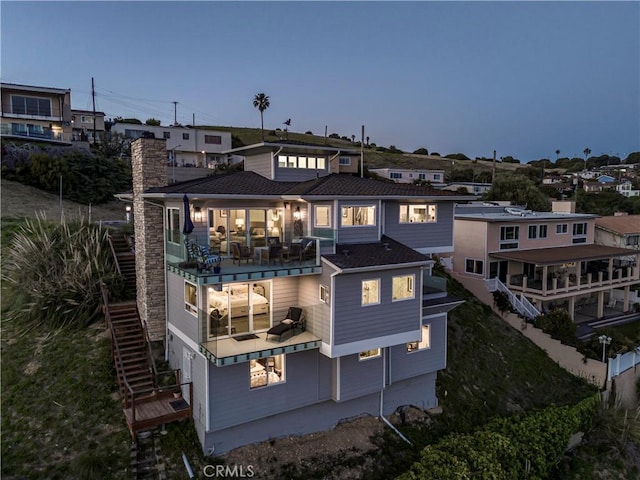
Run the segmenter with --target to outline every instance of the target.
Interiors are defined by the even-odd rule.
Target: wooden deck
[[[164,391],[166,392],[159,392],[141,399],[136,400],[130,408],[123,409],[127,424],[134,438],[138,431],[148,430],[160,425],[176,421],[191,419],[192,412],[192,408],[185,398],[174,398],[173,393]],[[190,398],[192,394],[192,386],[189,382]]]

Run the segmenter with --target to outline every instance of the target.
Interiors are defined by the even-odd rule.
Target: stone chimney
[[[168,185],[166,142],[164,139],[140,138],[132,143],[133,208],[135,229],[137,304],[141,319],[147,330],[151,340],[163,340],[166,333],[164,247],[164,211],[162,207],[145,203],[142,198],[142,193],[152,187],[162,187]]]
[[[552,212],[557,213],[575,213],[576,207],[576,201],[552,201]]]

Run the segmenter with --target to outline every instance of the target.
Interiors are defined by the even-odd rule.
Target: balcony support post
[[[542,287],[543,295],[547,295],[547,285],[548,271],[548,267],[546,264],[544,267],[543,265],[542,280]]]
[[[597,316],[598,319],[602,318],[604,313],[604,291],[599,291],[598,294]]]
[[[572,321],[575,321],[575,296],[571,296],[570,298],[569,296],[569,306],[568,308],[570,315]]]
[[[630,289],[630,285],[628,285],[624,287],[623,308],[623,312],[627,312],[629,311]]]

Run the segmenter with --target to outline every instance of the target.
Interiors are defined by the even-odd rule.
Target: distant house
[[[105,130],[105,113],[98,111],[80,110],[72,109],[71,112],[72,136],[72,141],[80,141],[92,143],[101,142],[104,136]],[[95,130],[95,139],[94,136],[94,128]]]
[[[111,128],[111,132],[117,133],[132,141],[139,138],[146,137],[165,139],[168,163],[181,167],[199,167],[212,168],[221,163],[235,163],[241,161],[241,158],[223,154],[222,152],[231,149],[231,133],[227,131],[219,131],[201,128],[193,128],[178,126],[155,126],[124,123],[115,123]]]
[[[601,175],[597,177],[597,181],[600,183],[611,183],[616,181],[617,180],[613,177],[609,175]]]
[[[132,143],[134,180],[133,193],[139,312],[153,339],[165,338],[167,360],[194,387],[181,395],[193,408],[194,424],[204,452],[220,454],[247,443],[328,429],[343,419],[362,414],[386,416],[405,404],[427,409],[437,406],[436,376],[446,365],[447,312],[463,301],[447,295],[445,279],[432,276],[433,256],[453,252],[453,203],[473,198],[420,185],[395,184],[337,172],[356,156],[333,147],[295,142],[263,142],[223,152],[244,156],[245,171],[168,185],[163,140],[142,138]],[[214,252],[213,267],[209,269],[201,251],[188,246],[197,243]],[[190,203],[193,229],[183,233],[186,194]]]
[[[444,181],[444,170],[428,170],[412,169],[390,168],[378,168],[368,170],[384,178],[393,180],[398,183],[412,183],[415,181],[425,181],[435,185],[436,184],[442,184]]]
[[[5,138],[68,145],[72,138],[71,90],[65,89],[6,83],[1,83],[1,108],[0,137]]]
[[[640,215],[629,215],[623,214],[619,215],[602,217],[595,220],[595,243],[602,245],[633,249],[640,251]]]
[[[630,311],[630,288],[640,281],[640,252],[627,247],[598,245],[594,243],[596,215],[574,213],[571,202],[554,202],[554,212],[537,212],[522,208],[486,205],[481,209],[460,205],[456,206],[454,233],[455,248],[453,270],[459,275],[489,281],[493,288],[498,288],[497,281],[501,282],[503,291],[508,290],[524,303],[532,306],[540,313],[559,307],[568,311],[574,320],[584,313],[583,307],[590,305],[593,310],[591,319],[602,318],[605,313],[604,307],[615,305],[614,300],[621,298],[620,311]]]
[[[492,185],[491,183],[467,182],[453,182],[441,187],[444,190],[458,191],[462,188],[466,189],[468,193],[475,195],[482,195],[490,190]]]
[[[615,188],[617,192],[626,197],[633,197],[640,196],[640,190],[634,189],[632,183],[626,179],[615,184]]]

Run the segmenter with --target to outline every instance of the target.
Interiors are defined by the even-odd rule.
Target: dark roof
[[[576,245],[561,247],[555,247],[536,249],[513,251],[492,252],[491,256],[502,259],[518,261],[540,265],[554,265],[577,261],[584,261],[602,259],[613,257],[625,256],[638,254],[638,251],[629,249],[592,244]]]
[[[378,197],[393,196],[406,197],[451,196],[460,197],[456,192],[435,189],[430,187],[411,184],[395,183],[362,178],[346,174],[332,174],[303,182],[281,182],[268,179],[254,172],[243,171],[231,174],[219,175],[181,182],[164,187],[158,187],[147,190],[147,193],[171,193],[199,195],[295,195],[303,197],[324,196],[334,197],[339,196],[363,196]]]
[[[376,242],[353,244],[336,244],[336,254],[329,255],[323,254],[322,257],[340,269],[351,269],[376,266],[393,265],[430,261],[430,257],[420,253],[409,247],[386,236],[382,236],[381,241]]]

